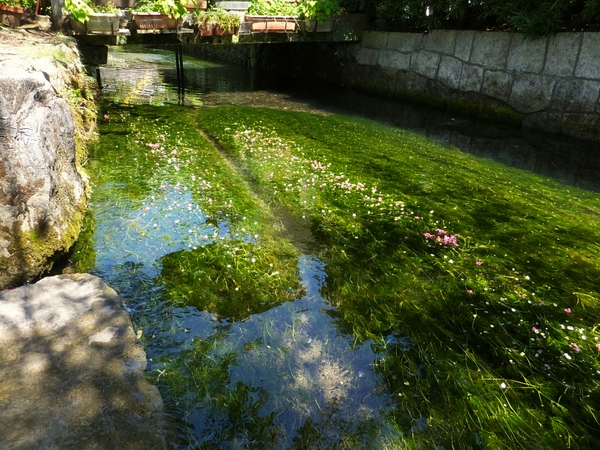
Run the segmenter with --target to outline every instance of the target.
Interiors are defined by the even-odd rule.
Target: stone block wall
[[[359,44],[296,44],[293,50],[287,45],[285,55],[281,54],[279,59],[287,72],[397,98],[409,99],[519,123],[532,127],[600,141],[600,33],[563,33],[536,40],[527,39],[520,33],[441,30],[425,34],[367,31]]]
[[[388,73],[387,78],[395,78],[395,83],[383,87],[388,93],[400,97],[430,97],[433,102],[442,101],[459,108],[474,109],[478,112],[520,120],[523,124],[582,137],[600,139],[600,33],[564,33],[536,40],[525,39],[522,34],[512,33],[441,30],[425,34],[377,32],[365,32],[362,41],[350,62],[360,66],[367,66]],[[350,84],[358,88],[364,82],[360,78],[345,77]]]

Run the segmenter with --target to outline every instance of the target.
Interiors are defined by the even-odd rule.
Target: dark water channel
[[[171,435],[169,440],[174,448],[309,448],[367,448],[391,448],[399,437],[391,418],[393,403],[372,367],[379,358],[368,341],[360,346],[336,326],[336,310],[319,294],[326,280],[325,268],[302,235],[305,230],[296,230],[301,252],[297,265],[304,293],[299,298],[237,321],[220,319],[216,314],[193,307],[179,307],[162,300],[165,287],[158,282],[164,256],[232,237],[227,222],[213,223],[184,189],[132,193],[118,201],[109,191],[120,188],[118,181],[96,186],[91,200],[93,219],[87,234],[94,256],[91,272],[103,278],[125,298],[137,328],[143,333],[152,381],[161,386],[161,377],[168,369],[165,360],[174,358],[194,340],[201,340],[216,349],[206,363],[226,388],[221,404],[187,395],[163,392]],[[600,190],[600,157],[594,144],[471,121],[465,117],[400,104],[336,88],[297,83],[284,85],[241,67],[185,58],[186,105],[201,108],[224,104],[267,106],[323,113],[338,112],[369,117],[422,133],[440,142],[447,142],[473,154],[488,157],[587,189]],[[102,68],[104,109],[116,105],[160,105],[181,103],[177,93],[173,53],[139,48],[135,51],[110,50],[108,67]],[[178,187],[180,183],[167,172],[161,184]],[[427,426],[425,417],[414,419],[413,433]],[[108,170],[92,161],[92,171]],[[137,155],[121,162],[136,165]],[[127,177],[129,166],[123,165],[123,178]],[[118,135],[110,137],[119,148]]]

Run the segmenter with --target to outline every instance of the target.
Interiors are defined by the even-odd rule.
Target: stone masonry
[[[345,49],[346,66],[342,77],[345,84],[358,88],[365,87],[397,97],[421,97],[450,103],[456,106],[482,104],[488,107],[478,111],[493,114],[498,111],[520,121],[525,125],[586,138],[600,139],[600,33],[563,33],[532,41],[517,33],[441,30],[424,34],[381,32],[365,32],[361,43],[354,49]],[[365,66],[372,70],[365,71],[359,66]]]

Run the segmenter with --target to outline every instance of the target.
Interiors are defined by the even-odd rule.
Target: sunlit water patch
[[[286,303],[260,314],[252,315],[243,321],[226,324],[217,324],[209,317],[195,314],[182,319],[177,326],[187,331],[187,343],[179,354],[156,359],[153,363],[158,383],[172,390],[178,399],[175,409],[181,421],[178,426],[180,436],[186,436],[206,448],[289,448],[295,445],[301,448],[381,448],[398,441],[399,435],[386,417],[393,407],[390,397],[374,372],[373,365],[377,358],[368,343],[357,345],[336,327],[335,310],[318,294],[325,277],[321,261],[313,257],[303,256],[299,260],[300,274],[307,294],[294,302]]]
[[[192,105],[199,105],[205,102],[207,95],[227,96],[232,92],[250,92],[255,90],[248,69],[229,64],[205,61],[187,57],[183,58],[185,96],[181,97],[178,90],[174,51],[162,50],[131,46],[126,49],[118,47],[110,49],[107,65],[99,69],[103,88],[103,97],[120,104],[146,104],[159,105],[169,103]]]

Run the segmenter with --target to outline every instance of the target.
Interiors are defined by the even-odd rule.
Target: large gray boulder
[[[71,274],[44,278],[38,282],[0,293],[0,448],[4,450],[164,450],[166,446],[162,430],[162,399],[157,389],[145,380],[146,356],[135,333],[129,316],[116,292],[95,276],[84,274]]]
[[[71,109],[58,92],[67,92],[69,77],[53,57],[32,60],[11,58],[8,63],[0,64],[0,288],[13,287],[31,280],[50,267],[57,254],[67,251],[77,238],[86,206],[86,197],[84,183],[76,165],[75,127]],[[62,54],[70,50],[65,45]]]

